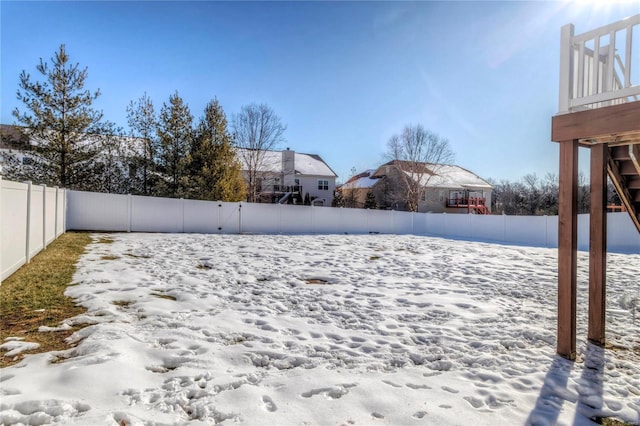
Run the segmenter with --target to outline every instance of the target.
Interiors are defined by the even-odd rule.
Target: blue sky
[[[558,146],[550,141],[550,117],[557,112],[560,27],[572,22],[578,34],[640,12],[640,6],[635,1],[523,2],[518,1],[328,2],[165,2],[136,1],[16,2],[0,1],[1,39],[1,123],[14,123],[11,111],[20,105],[15,96],[21,70],[37,75],[35,67],[41,57],[48,60],[62,43],[73,61],[88,69],[87,87],[103,92],[95,105],[111,121],[126,128],[126,106],[146,91],[159,109],[177,89],[197,119],[208,101],[216,96],[229,116],[250,102],[269,103],[287,126],[283,148],[321,155],[343,180],[354,166],[358,171],[381,164],[388,139],[409,123],[420,124],[450,140],[458,164],[485,178],[516,180],[529,173],[558,172]],[[581,169],[587,167],[582,154]]]

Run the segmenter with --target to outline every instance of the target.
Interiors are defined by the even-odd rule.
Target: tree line
[[[267,104],[250,104],[242,107],[241,111],[233,116],[230,125],[222,107],[216,98],[208,102],[201,116],[196,120],[177,90],[162,105],[158,113],[146,92],[138,99],[130,102],[126,109],[129,133],[103,117],[103,113],[92,106],[101,92],[85,89],[87,69],[71,62],[63,44],[48,63],[42,60],[36,66],[40,79],[34,79],[24,70],[20,75],[17,97],[24,105],[23,111],[17,108],[12,112],[18,126],[16,131],[2,135],[4,145],[24,151],[26,161],[8,152],[1,153],[3,177],[15,180],[25,180],[77,190],[228,201],[240,201],[255,196],[257,172],[262,166],[263,157],[259,152],[278,147],[286,127]],[[241,161],[248,165],[249,185],[245,184]]]
[[[492,214],[523,215],[558,215],[558,207],[559,181],[557,174],[549,173],[541,178],[534,174],[528,174],[517,181],[502,180],[498,182],[488,179],[493,186],[491,205]],[[589,213],[590,205],[590,186],[588,180],[583,174],[579,172],[578,181],[578,213]],[[609,181],[607,187],[608,205],[620,205],[621,201],[613,184]]]

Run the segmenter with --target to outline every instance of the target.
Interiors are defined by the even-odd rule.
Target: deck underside
[[[624,104],[555,116],[552,120],[552,140],[561,142],[577,140],[581,146],[590,147],[606,143],[609,155],[605,166],[622,202],[639,232],[640,232],[640,102],[631,102]]]

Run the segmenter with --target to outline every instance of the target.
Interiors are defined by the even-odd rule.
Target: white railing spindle
[[[559,113],[565,113],[588,108],[594,108],[638,100],[640,96],[640,81],[632,80],[631,67],[637,68],[638,58],[632,58],[632,38],[634,27],[640,26],[640,14],[588,32],[575,36],[573,24],[562,26],[561,39],[560,80]],[[624,44],[624,46],[616,46],[616,41]],[[601,55],[601,47],[608,50]],[[616,36],[621,33],[622,37],[616,40]],[[587,46],[593,44],[593,49]]]

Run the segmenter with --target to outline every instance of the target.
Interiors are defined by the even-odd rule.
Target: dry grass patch
[[[115,240],[109,237],[100,237],[97,241],[97,243],[106,244],[110,244],[114,242]]]
[[[177,300],[177,298],[173,296],[167,294],[161,293],[151,293],[152,296],[163,299],[175,301]]]
[[[311,279],[306,279],[306,283],[308,284],[315,285],[325,285],[329,283],[328,281],[323,279],[317,278],[309,278]]]
[[[140,255],[132,253],[125,253],[125,255],[134,258],[149,258],[152,256],[146,255]]]
[[[20,337],[29,342],[40,343],[40,348],[25,353],[37,353],[66,349],[70,346],[63,340],[81,327],[74,327],[67,330],[52,332],[39,332],[38,327],[43,326],[56,327],[64,320],[86,312],[84,308],[77,306],[72,299],[64,296],[64,291],[71,283],[76,263],[88,244],[92,242],[90,233],[66,233],[61,236],[48,247],[32,259],[30,263],[22,267],[0,285],[0,344],[8,337]],[[19,362],[23,358],[21,354],[10,359],[0,355],[0,368]]]
[[[116,260],[120,258],[119,256],[115,255],[103,255],[102,257],[101,255],[101,260]]]
[[[624,422],[611,418],[604,418],[600,419],[601,424],[607,426],[633,426],[632,424]],[[597,420],[596,423],[598,423]]]

